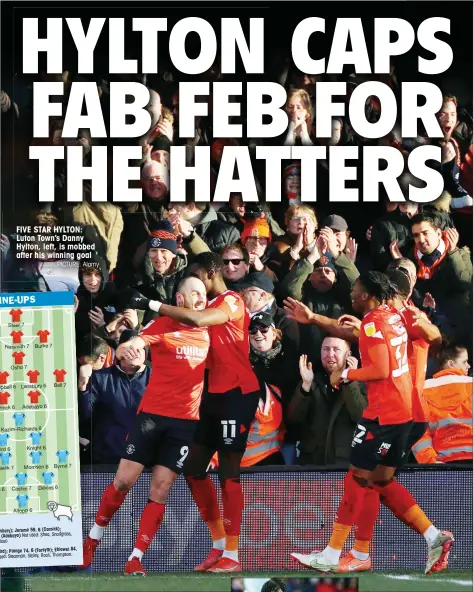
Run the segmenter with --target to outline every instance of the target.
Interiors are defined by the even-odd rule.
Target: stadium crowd
[[[300,203],[300,162],[283,162],[281,173],[281,203],[245,203],[239,193],[230,194],[228,203],[200,203],[190,187],[187,203],[169,202],[170,145],[185,144],[190,165],[195,146],[210,146],[212,165],[211,185],[215,185],[223,150],[229,145],[246,144],[254,155],[256,146],[265,144],[306,145],[390,145],[398,148],[406,158],[416,146],[433,142],[420,130],[418,138],[402,139],[398,127],[380,141],[358,137],[345,118],[334,118],[332,138],[318,139],[314,118],[315,83],[326,78],[305,75],[288,65],[275,71],[273,78],[287,88],[288,131],[282,138],[267,140],[252,138],[230,140],[213,137],[212,114],[197,118],[194,139],[178,138],[179,101],[176,72],[139,79],[150,88],[149,112],[152,122],[148,135],[138,140],[144,149],[141,167],[142,203],[92,202],[86,181],[82,203],[66,202],[67,172],[64,162],[56,164],[54,201],[49,204],[35,204],[37,172],[26,156],[29,144],[82,145],[87,163],[92,145],[119,145],[123,140],[96,140],[83,129],[76,140],[61,137],[64,120],[52,117],[49,138],[41,141],[31,138],[31,84],[19,76],[16,92],[1,92],[4,166],[14,151],[15,171],[4,176],[4,182],[22,193],[23,203],[5,217],[0,244],[2,256],[2,291],[74,291],[75,299],[81,449],[83,462],[117,464],[122,456],[126,438],[151,375],[149,350],[137,360],[117,359],[117,348],[137,335],[158,313],[133,309],[134,296],[175,305],[177,291],[195,257],[208,250],[220,254],[226,287],[242,294],[250,314],[249,359],[263,389],[243,466],[295,464],[347,466],[353,432],[367,401],[365,383],[347,382],[337,390],[330,385],[330,373],[359,366],[357,342],[348,340],[335,320],[352,313],[351,290],[360,272],[398,268],[408,278],[409,290],[404,294],[442,331],[443,343],[430,349],[427,371],[427,400],[430,416],[430,428],[413,452],[421,463],[472,461],[472,386],[464,383],[472,356],[472,104],[460,104],[447,87],[438,119],[446,137],[435,142],[442,147],[441,171],[445,191],[431,204],[391,203],[381,190],[380,204],[343,204],[328,202],[328,162],[318,162],[318,203]],[[91,258],[78,262],[56,260],[48,249],[41,260],[17,258],[21,237],[16,226],[29,224],[43,227],[72,226],[92,245]],[[104,113],[108,113],[110,81],[127,79],[126,75],[96,80]],[[60,76],[41,72],[41,79],[64,82],[66,103],[71,82],[83,79],[66,70]],[[283,306],[290,298],[306,305],[299,319],[289,317]],[[378,121],[381,106],[375,96],[366,103],[367,120]],[[393,70],[383,81],[397,93],[404,73]],[[404,172],[399,182],[405,197],[418,180]],[[226,80],[216,65],[201,78],[210,81]],[[262,194],[266,177],[254,158],[254,174]],[[352,75],[344,78],[351,89],[371,78]],[[4,148],[15,137],[13,152]],[[244,116],[231,118],[242,123]]]

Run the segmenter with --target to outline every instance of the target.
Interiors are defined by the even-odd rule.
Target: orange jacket
[[[445,462],[460,460],[472,460],[473,456],[472,440],[473,436],[472,421],[472,407],[473,379],[465,375],[463,371],[458,369],[445,369],[435,374],[433,378],[426,381],[423,392],[427,407],[429,425],[424,435],[415,445],[412,449],[418,462],[425,464],[430,464],[438,461]]]
[[[261,461],[268,456],[280,450],[284,436],[282,403],[274,393],[275,392],[281,397],[278,387],[266,385],[266,401],[260,399],[255,418],[250,427],[246,450],[241,461],[241,467],[249,467],[254,465]],[[212,467],[218,466],[218,456],[216,453],[211,460]]]

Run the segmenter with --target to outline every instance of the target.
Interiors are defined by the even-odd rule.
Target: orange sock
[[[432,522],[428,518],[421,508],[417,505],[415,505],[406,512],[403,516],[404,518],[417,533],[423,534],[431,525],[432,527]]]
[[[212,540],[215,541],[225,538],[225,532],[223,522],[220,518],[218,520],[206,522],[208,527],[211,535]]]
[[[369,553],[370,551],[370,543],[371,541],[360,540],[356,539],[353,548],[355,551],[363,553]]]
[[[336,522],[333,526],[333,532],[330,540],[328,546],[334,549],[338,550],[342,550],[345,542],[350,533],[352,526],[341,524]]]
[[[239,542],[239,536],[226,535],[225,551],[236,551],[238,550]]]

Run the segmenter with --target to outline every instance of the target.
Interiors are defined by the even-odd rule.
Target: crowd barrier
[[[255,571],[299,570],[289,556],[292,551],[307,553],[315,549],[322,549],[329,540],[332,524],[342,493],[344,470],[325,467],[267,467],[244,470],[241,478],[245,499],[240,550],[240,557],[246,570]],[[436,526],[453,532],[455,539],[450,561],[450,569],[471,569],[473,564],[472,510],[473,492],[472,466],[419,466],[404,469],[398,476],[399,481],[406,486]],[[210,548],[210,538],[184,480],[181,476],[173,486],[162,525],[144,558],[144,568],[157,572],[188,572],[204,559]],[[95,556],[94,569],[98,571],[122,571],[126,561],[133,548],[141,513],[148,497],[150,473],[144,473],[128,496],[108,528]],[[426,544],[423,538],[395,519],[383,506],[376,526],[372,556],[374,568],[382,570],[423,570],[426,559]],[[84,537],[92,526],[103,490],[114,479],[115,467],[86,467],[81,474]],[[217,475],[210,475],[217,483]]]

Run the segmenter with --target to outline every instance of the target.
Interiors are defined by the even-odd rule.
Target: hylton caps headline
[[[318,159],[328,159],[330,172],[329,201],[377,201],[382,183],[390,201],[405,201],[397,179],[406,167],[424,186],[409,186],[409,200],[423,204],[439,198],[443,188],[442,175],[427,164],[427,160],[441,162],[441,147],[433,145],[418,146],[410,154],[406,164],[400,151],[394,146],[265,146],[256,146],[255,158],[264,161],[266,171],[265,198],[267,202],[280,201],[280,177],[269,173],[280,167],[282,160],[297,159],[301,161],[302,202],[316,202],[316,169]],[[416,29],[404,19],[373,18],[373,47],[367,47],[361,18],[339,18],[329,33],[324,18],[310,17],[299,22],[292,34],[291,53],[296,67],[309,75],[342,74],[344,66],[351,65],[356,74],[390,74],[390,60],[420,47],[429,59],[417,55],[419,74],[432,76],[445,72],[453,62],[453,51],[446,39],[450,34],[450,19],[438,17],[427,18]],[[138,202],[142,200],[142,190],[129,184],[140,179],[140,167],[133,164],[142,159],[142,146],[136,141],[150,130],[152,119],[147,107],[150,102],[150,91],[139,82],[110,82],[110,126],[106,129],[96,82],[72,82],[67,105],[51,99],[64,93],[63,82],[34,82],[34,138],[48,138],[51,117],[64,117],[63,138],[77,138],[79,129],[89,129],[92,138],[129,138],[130,145],[113,146],[113,200],[117,202]],[[170,60],[179,72],[192,77],[205,72],[219,59],[222,74],[236,74],[236,60],[240,59],[247,74],[264,74],[264,18],[249,18],[247,37],[238,18],[222,18],[219,39],[211,24],[201,17],[182,18],[169,30],[166,18],[132,18],[132,30],[141,36],[141,74],[159,73],[158,36],[168,36]],[[361,82],[347,98],[346,82],[316,82],[315,120],[318,138],[331,138],[333,117],[345,116],[356,133],[368,139],[384,138],[399,122],[402,138],[415,138],[420,122],[429,138],[443,138],[443,133],[435,116],[442,106],[442,91],[431,82],[404,82],[401,86],[400,114],[392,88],[379,81]],[[288,127],[288,117],[283,108],[287,97],[285,89],[275,82],[221,82],[188,81],[179,83],[180,116],[177,133],[179,138],[195,137],[195,118],[208,115],[209,103],[197,99],[211,95],[214,136],[222,139],[247,137],[271,139],[282,135]],[[63,66],[63,40],[69,35],[77,48],[78,74],[93,74],[94,52],[99,38],[107,29],[113,47],[109,46],[109,73],[133,74],[138,72],[138,59],[125,59],[125,23],[123,18],[92,18],[86,32],[80,18],[47,18],[46,36],[40,37],[38,18],[24,18],[22,68],[24,73],[37,74],[39,54],[46,55],[47,73],[61,73]],[[55,160],[67,159],[68,202],[83,201],[83,179],[92,179],[92,201],[107,201],[107,146],[92,146],[91,166],[83,166],[83,146],[30,146],[29,157],[39,162],[39,202],[49,202],[53,194]],[[186,166],[186,146],[170,146],[170,201],[185,201],[187,180],[194,180],[196,201],[209,202],[210,198],[210,146],[195,146],[194,166]],[[241,192],[245,201],[258,201],[257,192],[248,146],[225,146],[214,195],[214,201],[226,201],[231,192]],[[314,34],[332,37],[329,58],[313,59],[308,51],[308,40]],[[345,187],[345,181],[355,178],[356,168],[347,162],[363,158],[363,191]],[[381,104],[381,115],[377,123],[367,121],[364,109],[367,99],[376,96]],[[200,53],[191,59],[186,52],[186,39],[191,33],[200,37]],[[239,97],[250,107],[245,114],[246,125],[230,123],[230,117],[242,115]]]

